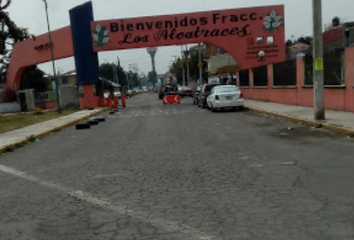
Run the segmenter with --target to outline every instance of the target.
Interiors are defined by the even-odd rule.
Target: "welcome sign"
[[[266,55],[264,60],[275,62],[285,60],[284,12],[284,5],[277,5],[275,6],[235,9],[162,16],[96,21],[91,22],[92,38],[94,51],[104,51],[122,49],[154,47],[157,46],[178,45],[190,43],[207,42],[223,48],[224,50],[228,52],[242,65],[244,61],[254,66],[258,64],[257,56],[259,51],[264,51]]]

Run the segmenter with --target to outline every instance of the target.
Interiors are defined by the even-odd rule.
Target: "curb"
[[[101,109],[100,110],[94,113],[92,113],[88,115],[64,124],[60,126],[52,128],[52,129],[46,131],[35,135],[30,135],[37,139],[41,139],[51,134],[52,133],[59,132],[80,122],[87,119],[100,114],[105,110]],[[18,148],[31,142],[27,138],[31,136],[26,136],[26,139],[22,140],[19,141],[13,144],[2,147],[0,147],[0,155],[5,153],[10,151],[6,150],[9,148],[13,151]]]
[[[271,111],[268,111],[251,107],[246,107],[244,108],[252,112],[266,114],[277,117],[285,119],[289,121],[297,123],[301,123],[312,127],[321,128],[328,130],[332,132],[340,134],[344,134],[350,136],[354,135],[354,129],[348,128],[327,123],[319,121],[311,120],[309,120],[294,116],[283,114]]]

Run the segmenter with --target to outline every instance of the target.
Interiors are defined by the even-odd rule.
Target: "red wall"
[[[58,104],[57,106],[57,101],[48,101],[44,103],[46,104],[45,105],[46,109],[53,109],[57,108]]]
[[[99,104],[100,100],[100,96],[95,96],[94,93],[94,85],[90,84],[88,85],[83,85],[84,97],[80,97],[80,107],[83,108],[96,108],[101,106]]]
[[[285,88],[273,87],[273,79],[272,64],[268,65],[268,88],[253,88],[253,76],[252,69],[250,69],[250,88],[241,87],[243,93],[246,99],[274,102],[286,104],[313,107],[314,96],[313,95],[313,88],[306,88],[303,86],[304,80],[304,58],[300,57],[297,60],[297,85],[292,88]],[[354,47],[350,48],[347,48],[345,52],[345,88],[325,88],[325,103],[326,109],[354,112]]]

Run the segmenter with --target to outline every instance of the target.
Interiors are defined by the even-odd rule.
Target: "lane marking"
[[[168,232],[172,233],[177,232],[182,235],[185,235],[186,238],[191,237],[195,239],[204,240],[223,240],[215,236],[212,236],[198,230],[190,227],[182,223],[174,221],[170,221],[160,217],[152,217],[151,213],[146,212],[144,211],[134,210],[125,206],[121,204],[114,204],[108,200],[101,197],[97,197],[87,192],[79,190],[75,190],[69,187],[59,184],[48,181],[43,180],[37,177],[7,166],[0,164],[0,171],[7,174],[32,182],[36,183],[45,187],[59,191],[84,201],[88,203],[96,205],[101,207],[115,212],[122,215],[126,215],[130,217],[135,218],[145,223],[152,225],[156,227],[162,228]]]

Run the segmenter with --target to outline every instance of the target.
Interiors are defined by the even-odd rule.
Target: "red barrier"
[[[126,108],[125,94],[122,94],[121,97],[122,103],[122,107],[125,108]]]
[[[163,99],[163,103],[164,105],[169,104],[180,104],[181,102],[181,96],[179,95],[173,95],[169,96],[164,96]]]
[[[104,107],[108,107],[117,108],[118,106],[118,102],[116,98],[112,99],[108,98],[103,99],[103,97],[100,102],[100,106]]]

